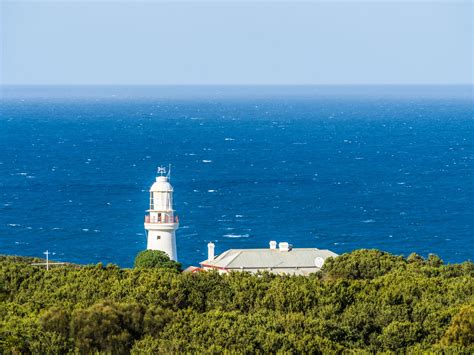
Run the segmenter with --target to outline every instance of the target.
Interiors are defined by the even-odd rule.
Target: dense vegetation
[[[174,269],[177,271],[181,271],[181,264],[175,261],[171,260],[165,252],[157,250],[144,250],[137,255],[135,259],[134,266],[136,268],[161,268]]]
[[[72,266],[56,267],[49,271],[30,264],[32,259],[13,257],[0,257],[0,353],[89,353],[93,352],[142,354],[147,353],[192,352],[220,353],[224,351],[254,353],[292,352],[325,353],[392,351],[442,351],[450,353],[473,353],[474,330],[473,262],[445,266],[435,255],[425,260],[414,254],[407,259],[374,250],[359,250],[327,261],[322,272],[306,277],[297,276],[253,275],[242,273],[220,275],[214,272],[180,274],[175,267],[121,269],[114,265]]]

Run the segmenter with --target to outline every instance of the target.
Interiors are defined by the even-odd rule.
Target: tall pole
[[[50,254],[48,250],[45,252],[44,253],[46,256],[46,270],[49,271],[49,254]]]

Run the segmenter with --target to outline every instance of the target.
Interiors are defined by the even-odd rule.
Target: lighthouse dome
[[[173,190],[172,186],[171,185],[168,180],[168,177],[164,176],[158,176],[153,184],[150,189],[150,192],[172,192]]]

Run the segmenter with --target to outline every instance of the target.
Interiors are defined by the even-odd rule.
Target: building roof
[[[201,268],[199,267],[194,266],[191,266],[187,267],[184,271],[183,269],[183,273],[193,273],[201,271]]]
[[[299,273],[314,272],[320,270],[322,263],[327,257],[335,257],[338,255],[331,251],[314,248],[294,248],[287,251],[281,251],[277,249],[264,248],[266,249],[230,249],[216,257],[214,260],[206,260],[200,263],[204,267],[209,267],[230,270],[247,270],[251,271],[260,270],[272,270],[290,273]],[[295,272],[300,269],[306,269],[306,272]]]

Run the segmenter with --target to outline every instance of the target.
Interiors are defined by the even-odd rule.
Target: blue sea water
[[[232,248],[267,247],[270,240],[287,241],[297,247],[327,248],[339,254],[359,248],[376,248],[402,255],[436,253],[449,263],[473,259],[474,192],[473,187],[473,107],[472,88],[337,88],[217,88],[116,87],[100,88],[22,88],[2,88],[0,132],[0,253],[39,256],[47,249],[55,254],[53,259],[81,263],[111,262],[127,267],[132,265],[135,255],[146,247],[143,219],[148,203],[148,189],[154,180],[157,166],[172,164],[172,181],[175,191],[175,205],[181,225],[177,233],[178,256],[183,265],[195,264],[205,259],[207,241],[215,241],[217,253]]]

